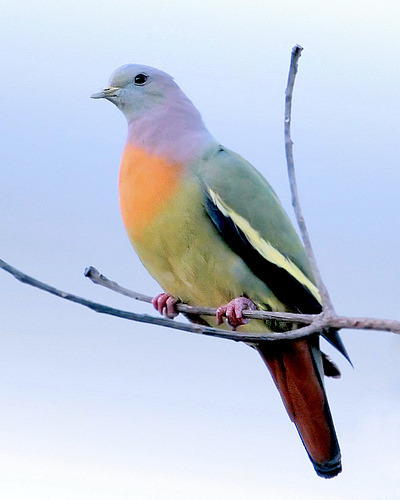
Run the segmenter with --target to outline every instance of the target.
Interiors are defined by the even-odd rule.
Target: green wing
[[[259,172],[240,156],[224,148],[220,147],[209,150],[197,168],[197,174],[203,186],[207,213],[223,239],[236,253],[240,255],[254,274],[261,278],[276,296],[285,304],[293,310],[311,313],[320,311],[320,296],[313,279],[303,246],[292,224],[273,189]]]
[[[292,224],[273,189],[264,178],[251,164],[235,153],[220,146],[213,146],[194,167],[195,172],[203,187],[204,193],[204,204],[207,214],[225,243],[240,256],[252,272],[265,283],[278,299],[290,309],[304,313],[319,313],[321,309],[320,295],[313,279],[304,248]],[[351,364],[350,359],[337,331],[332,328],[324,332],[324,337],[342,353]]]

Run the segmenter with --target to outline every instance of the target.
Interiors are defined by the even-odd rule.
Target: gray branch
[[[94,283],[131,298],[151,304],[152,297],[143,294],[135,291],[130,290],[121,286],[117,283],[109,279],[92,266],[85,269],[85,276],[89,278]],[[311,324],[319,315],[304,314],[286,313],[254,310],[243,310],[243,317],[250,319],[273,320],[286,321],[291,324],[296,323]],[[182,303],[177,303],[176,308],[178,312],[193,315],[215,316],[216,312],[215,308],[192,306]]]
[[[295,173],[293,154],[293,144],[290,133],[291,123],[291,117],[292,97],[296,73],[297,73],[298,63],[303,48],[297,44],[292,50],[291,56],[291,60],[285,97],[285,119],[284,124],[285,148],[288,172],[290,186],[292,197],[292,203],[307,255],[321,298],[324,313],[330,315],[334,315],[334,309],[327,290],[322,278],[312,247],[311,242],[301,208],[300,203]]]
[[[355,329],[385,331],[400,334],[400,321],[374,318],[340,316],[336,315],[328,316],[324,314],[316,315],[280,312],[243,310],[243,316],[248,319],[271,320],[281,321],[292,325],[300,323],[308,325],[319,326],[318,331],[321,331],[326,328],[349,329]],[[144,302],[151,303],[152,297],[122,287],[117,283],[108,279],[95,268],[91,266],[85,269],[85,276],[91,279],[93,283],[104,287],[121,294]],[[195,306],[190,306],[179,302],[176,307],[178,311],[192,315],[215,316],[217,309]],[[308,335],[307,330],[303,329],[291,330],[283,334],[279,339],[290,339],[297,338]],[[278,340],[273,332],[271,340]],[[311,332],[315,333],[315,327]],[[301,335],[297,334],[301,331]]]
[[[380,330],[400,334],[400,321],[370,318],[358,318],[337,316],[327,317],[323,315],[300,315],[289,313],[277,313],[257,311],[244,311],[244,316],[260,319],[276,319],[292,324],[313,322],[307,326],[282,333],[246,333],[226,330],[199,325],[182,323],[164,318],[135,313],[110,307],[55,288],[28,275],[8,264],[0,259],[0,268],[10,274],[21,282],[42,290],[61,298],[87,307],[97,312],[143,323],[147,323],[188,332],[245,342],[254,343],[269,341],[295,340],[321,331],[327,328],[344,328],[360,330]],[[132,296],[138,300],[149,302],[150,297],[128,290],[109,280],[92,268],[87,268],[95,271],[94,275],[99,274],[100,279],[94,278],[94,282],[128,296]],[[192,314],[202,310],[201,315],[215,315],[216,309],[193,307],[180,303],[180,307],[185,306],[185,312]],[[112,283],[112,286],[108,286],[107,282]],[[88,269],[84,272],[88,276]]]
[[[236,332],[200,325],[177,322],[166,318],[156,317],[144,314],[139,314],[114,308],[83,298],[71,293],[60,290],[52,286],[38,280],[28,275],[8,264],[4,261],[0,259],[0,268],[7,272],[23,283],[42,290],[61,298],[87,307],[97,312],[114,316],[138,322],[157,325],[188,332],[239,341],[254,343],[265,341],[287,340],[291,340],[306,336],[320,330],[319,326],[310,325],[301,329],[284,333],[252,333]],[[139,296],[147,297],[130,291],[140,300]]]

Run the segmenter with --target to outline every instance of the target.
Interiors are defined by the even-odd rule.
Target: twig
[[[131,298],[151,304],[152,297],[128,289],[121,286],[117,283],[109,279],[92,266],[85,269],[84,275],[90,279],[94,283]],[[316,319],[317,315],[305,314],[285,313],[255,310],[244,310],[242,315],[246,318],[253,319],[286,321],[290,323],[294,323],[311,324]],[[178,312],[194,315],[215,316],[216,312],[215,308],[192,306],[183,303],[179,303],[175,305]]]
[[[400,334],[400,321],[370,318],[356,318],[339,316],[327,317],[323,315],[314,316],[313,324],[296,330],[292,330],[284,333],[249,333],[235,332],[198,325],[181,323],[176,321],[117,309],[101,304],[92,301],[58,289],[34,278],[13,267],[0,259],[0,267],[20,281],[24,283],[42,290],[69,301],[77,303],[98,312],[134,321],[153,324],[183,331],[212,336],[238,341],[251,342],[274,341],[292,340],[307,336],[327,328],[343,328],[361,330],[380,330]],[[309,320],[308,315],[292,315],[288,313],[278,313],[281,320],[290,323],[299,323],[297,316],[301,316]],[[274,313],[257,311],[261,315],[269,315]],[[296,316],[295,320],[289,316]],[[304,319],[303,323],[308,322]],[[136,293],[126,290],[130,293]]]
[[[285,144],[285,148],[288,172],[290,186],[292,198],[292,203],[307,255],[316,284],[320,293],[324,313],[328,315],[334,315],[334,308],[323,280],[312,248],[311,242],[302,212],[300,204],[295,174],[293,154],[293,144],[290,133],[291,123],[291,115],[292,97],[296,73],[297,73],[298,61],[301,55],[303,48],[297,44],[292,50],[290,67],[289,71],[287,87],[285,93],[285,119],[284,124]]]
[[[0,259],[0,267],[21,282],[42,290],[56,296],[89,308],[97,312],[139,322],[153,324],[183,331],[239,341],[243,341],[253,343],[264,341],[291,340],[310,335],[321,329],[319,325],[314,326],[310,325],[306,327],[286,333],[252,333],[236,332],[199,325],[182,323],[164,318],[135,313],[106,306],[58,289],[52,286],[38,280],[28,275],[8,264],[4,261]]]
[[[351,329],[359,329],[385,331],[400,334],[400,321],[374,318],[338,316],[335,314],[328,317],[323,314],[323,328],[330,327],[340,329],[344,328]],[[296,323],[311,324],[321,320],[321,315],[296,314],[292,313],[263,311],[258,310],[254,311],[248,310],[243,310],[243,316],[250,319],[275,320],[291,323]],[[118,283],[110,280],[95,268],[91,266],[85,269],[85,276],[91,279],[92,282],[121,294],[149,303],[151,302],[152,297],[121,287]],[[217,309],[195,306],[191,306],[181,303],[177,303],[177,311],[195,315],[215,316]],[[284,333],[287,335],[294,333],[298,333],[300,329]]]

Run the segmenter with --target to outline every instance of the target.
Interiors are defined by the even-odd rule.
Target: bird
[[[277,321],[248,320],[243,317],[243,310],[248,309],[316,314],[322,311],[321,298],[302,243],[276,193],[261,173],[240,155],[220,144],[207,129],[198,110],[168,73],[146,65],[127,63],[113,72],[106,87],[90,96],[94,99],[107,99],[123,112],[129,126],[119,172],[119,198],[122,217],[129,239],[142,262],[164,291],[153,299],[153,306],[162,314],[172,319],[177,315],[176,304],[180,302],[217,308],[216,318],[189,316],[189,320],[198,323],[260,333],[284,331],[288,326]],[[295,425],[317,475],[326,478],[334,477],[342,471],[340,449],[324,386],[324,376],[340,377],[340,370],[320,349],[320,336],[316,334],[300,340],[253,343],[269,370],[289,416]],[[330,328],[322,334],[332,344],[352,363],[337,331]]]

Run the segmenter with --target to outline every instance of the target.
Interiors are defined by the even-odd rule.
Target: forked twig
[[[51,294],[69,301],[85,306],[97,312],[143,323],[153,324],[178,330],[233,340],[255,343],[263,341],[269,341],[295,339],[314,333],[316,328],[311,328],[311,325],[304,327],[304,331],[291,332],[285,333],[252,333],[236,332],[199,325],[179,322],[165,318],[151,316],[144,314],[139,314],[118,309],[91,301],[73,294],[58,289],[52,286],[38,280],[28,275],[8,264],[4,261],[0,259],[0,267],[7,272],[20,281],[24,283],[47,292]]]
[[[359,330],[370,330],[385,331],[400,334],[400,321],[375,318],[339,316],[335,314],[331,316],[322,314],[318,315],[312,315],[288,313],[283,312],[257,311],[243,310],[243,316],[250,319],[273,320],[280,321],[291,324],[296,323],[301,323],[310,325],[317,322],[316,326],[317,330],[313,329],[313,333],[322,329],[331,328],[340,329],[345,328]],[[91,266],[85,270],[85,276],[91,279],[92,282],[116,292],[149,303],[153,298],[125,288],[101,274],[98,270]],[[194,306],[190,306],[186,304],[177,304],[178,311],[189,314],[207,316],[215,316],[217,309]],[[308,335],[307,330],[299,329],[295,330],[291,330],[282,334],[277,338],[274,332],[272,340],[293,339]]]
[[[28,275],[8,264],[0,259],[0,268],[4,270],[23,283],[27,284],[61,298],[87,307],[97,312],[143,323],[153,324],[183,331],[212,336],[238,341],[252,342],[294,340],[317,332],[322,328],[344,328],[360,330],[380,330],[400,334],[400,321],[371,318],[359,318],[336,316],[329,318],[318,316],[313,316],[313,320],[317,318],[322,323],[315,325],[309,325],[297,330],[293,330],[283,333],[244,333],[179,322],[165,318],[157,317],[121,310],[97,303],[51,286]],[[281,320],[288,323],[299,323],[298,319],[293,320],[291,316],[299,316],[304,317],[304,323],[310,320],[312,315],[293,315],[289,313],[274,313],[258,311],[259,315],[273,315],[273,319]],[[215,310],[210,309],[209,314],[215,314]],[[140,295],[134,292],[128,291],[133,294]],[[252,311],[255,315],[257,311]],[[120,286],[115,283],[116,287]]]
[[[123,287],[114,281],[110,280],[91,265],[85,269],[84,275],[90,279],[94,283],[131,298],[148,303],[152,303],[152,297],[143,294]],[[292,323],[296,323],[311,324],[318,315],[306,314],[301,314],[278,312],[255,310],[243,310],[243,316],[248,319],[274,320]],[[216,312],[215,308],[196,306],[192,306],[182,303],[177,303],[175,306],[178,312],[193,315],[215,316]]]

